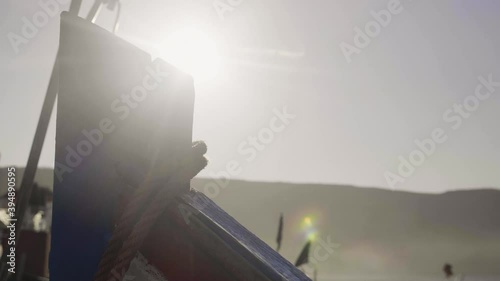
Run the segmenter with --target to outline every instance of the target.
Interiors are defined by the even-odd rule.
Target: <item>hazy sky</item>
[[[367,186],[388,187],[386,171],[398,176],[399,156],[408,159],[410,154],[418,158],[417,146],[414,141],[430,138],[435,130],[441,130],[440,141],[409,177],[395,185],[396,189],[424,192],[432,192],[459,188],[500,187],[500,128],[500,87],[488,85],[494,92],[484,99],[489,87],[479,85],[483,100],[473,97],[481,77],[500,82],[500,44],[499,21],[500,1],[433,1],[401,0],[399,5],[387,0],[378,1],[297,1],[244,0],[220,19],[211,0],[123,0],[120,28],[117,35],[149,51],[174,32],[188,26],[203,32],[216,43],[221,60],[220,70],[214,79],[196,84],[194,138],[208,142],[210,163],[201,176],[221,173],[229,161],[237,161],[242,169],[235,178],[254,180],[329,183],[344,183]],[[14,165],[25,166],[57,48],[59,32],[59,16],[52,17],[27,44],[21,45],[16,55],[7,35],[10,31],[21,35],[22,17],[30,19],[41,9],[37,1],[19,0],[1,0],[0,5],[0,144],[0,166]],[[366,46],[357,49],[348,62],[341,49],[342,42],[355,47],[355,27],[365,30],[366,25],[381,27]],[[274,115],[273,108],[284,108],[295,117],[270,140],[265,138]],[[55,118],[52,118],[41,159],[40,166],[53,166],[54,156]],[[370,24],[374,19],[373,13],[388,9],[388,5],[397,11],[384,26]],[[113,12],[104,9],[96,24],[109,29],[114,17]],[[270,143],[253,147],[247,138],[259,135]],[[458,113],[454,104],[462,104],[465,100],[473,111]],[[84,0],[81,15],[86,15],[92,1]]]

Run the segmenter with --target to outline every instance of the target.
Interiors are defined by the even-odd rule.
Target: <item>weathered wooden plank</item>
[[[191,281],[203,279],[207,281],[216,280],[246,281],[255,280],[263,281],[278,280],[310,280],[307,276],[240,224],[208,198],[199,192],[193,191],[177,199],[177,203],[170,206],[159,220],[146,241],[141,252],[159,269],[163,272],[170,281]]]

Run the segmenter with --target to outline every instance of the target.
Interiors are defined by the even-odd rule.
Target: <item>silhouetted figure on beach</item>
[[[447,279],[451,278],[453,276],[452,265],[451,265],[447,263],[443,266],[443,270]]]

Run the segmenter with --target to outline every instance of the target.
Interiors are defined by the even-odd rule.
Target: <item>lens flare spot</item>
[[[306,217],[304,218],[304,222],[307,226],[311,226],[312,224],[312,219],[310,217]]]
[[[317,236],[317,232],[316,231],[312,231],[308,233],[307,236],[307,240],[312,241],[312,242],[316,240]]]

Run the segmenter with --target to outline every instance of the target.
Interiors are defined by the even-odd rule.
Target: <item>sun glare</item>
[[[317,236],[317,232],[314,230],[310,231],[307,235],[307,240],[314,242],[316,240]]]
[[[197,83],[213,79],[217,74],[219,70],[220,62],[215,42],[205,33],[199,30],[192,28],[184,28],[169,35],[160,47],[160,56],[167,61],[183,71],[192,75]]]

